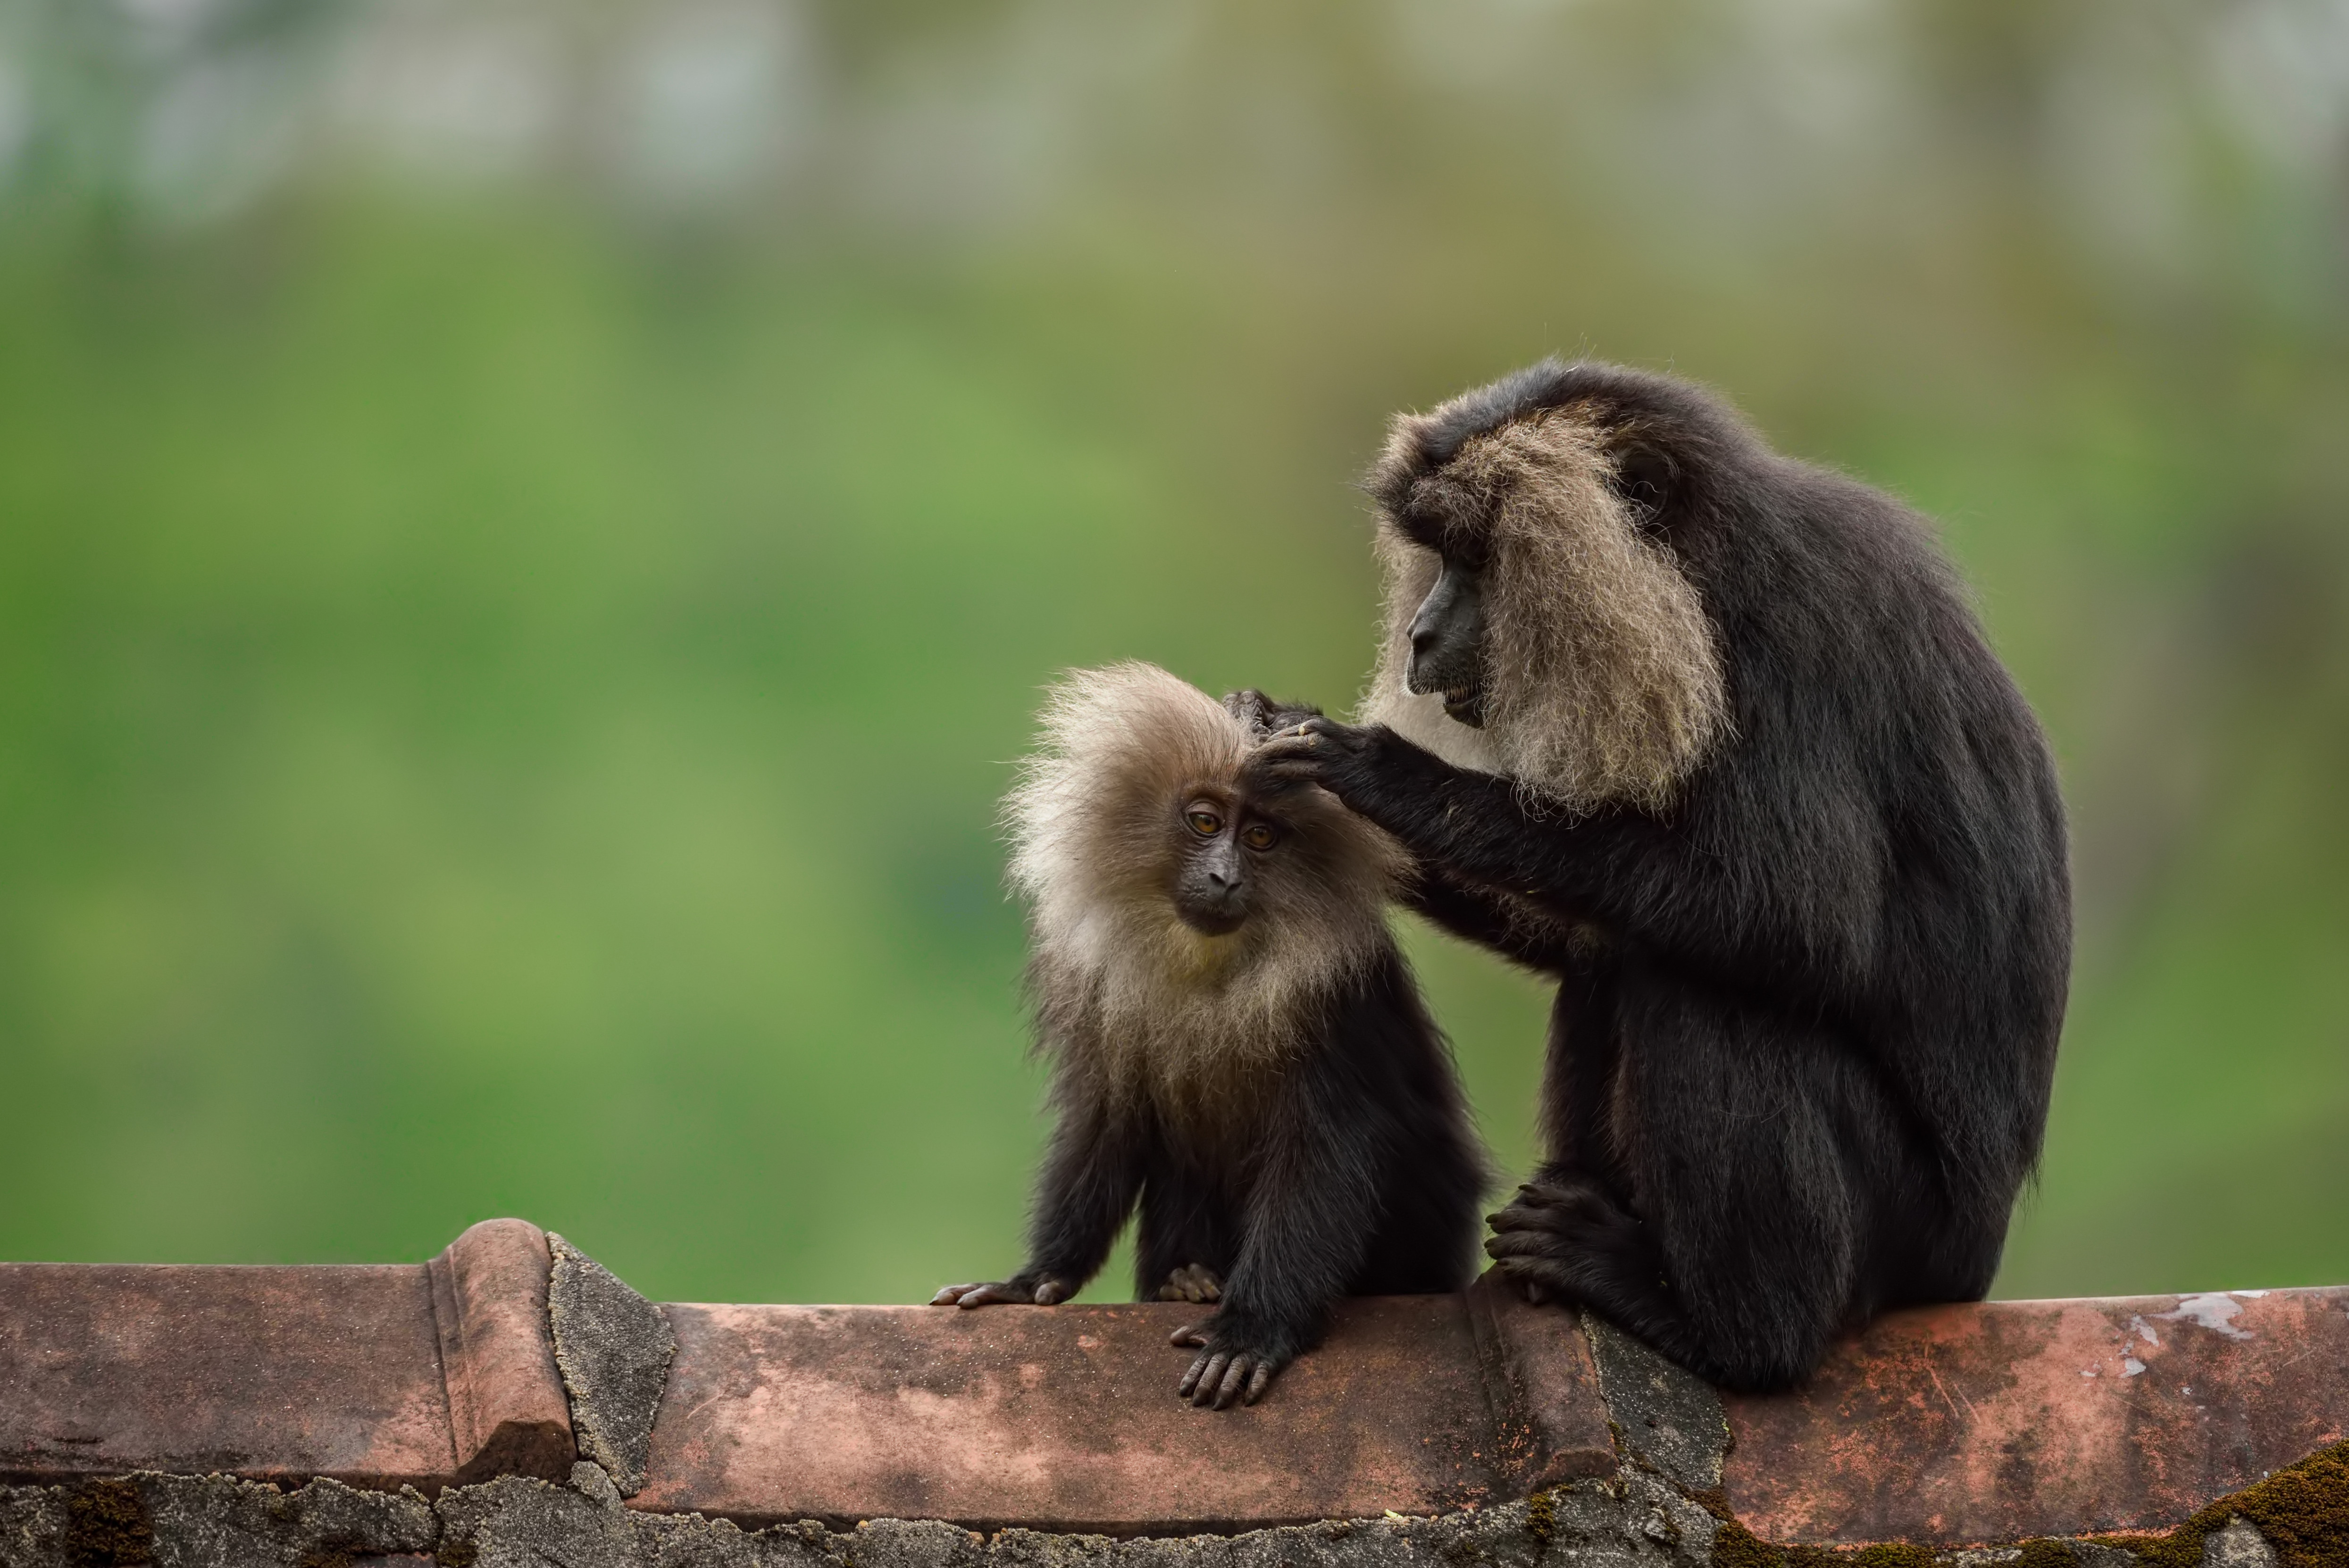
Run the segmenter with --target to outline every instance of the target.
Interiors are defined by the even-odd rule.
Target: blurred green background
[[[2349,1282],[2349,6],[2320,0],[1339,0],[1032,2],[0,0],[0,1257],[232,1261],[418,1259],[495,1213],[558,1228],[657,1298],[885,1301],[1010,1267],[1041,1124],[1016,987],[1022,943],[991,821],[1041,685],[1067,665],[1139,655],[1215,689],[1247,683],[1342,707],[1370,665],[1375,587],[1355,479],[1388,417],[1555,350],[1679,370],[1726,390],[1785,449],[1886,485],[1934,512],[2061,756],[2076,832],[2080,956],[2043,1179],[2013,1233],[2003,1295]],[[1545,996],[1488,958],[1418,931],[1410,938],[1504,1161],[1527,1163]]]

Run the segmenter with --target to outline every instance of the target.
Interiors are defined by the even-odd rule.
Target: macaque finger
[[[1253,1357],[1243,1354],[1234,1357],[1216,1389],[1213,1408],[1218,1410],[1228,1408],[1244,1390],[1248,1374],[1256,1363]]]
[[[1559,1189],[1545,1185],[1527,1183],[1520,1186],[1516,1196],[1502,1212],[1538,1210],[1554,1206],[1565,1198],[1565,1192]]]
[[[1032,1300],[1035,1305],[1056,1305],[1067,1299],[1071,1293],[1064,1283],[1057,1279],[1048,1278],[1037,1284],[1032,1294]]]
[[[1249,777],[1255,783],[1277,794],[1284,795],[1293,789],[1316,781],[1321,770],[1310,758],[1274,757],[1261,759],[1251,765]]]
[[[1286,798],[1299,791],[1320,786],[1323,781],[1323,769],[1309,759],[1293,763],[1277,762],[1255,771],[1251,776],[1257,785],[1268,798]]]
[[[1249,767],[1257,769],[1275,769],[1292,764],[1311,764],[1315,756],[1316,738],[1302,727],[1279,732],[1260,743],[1249,758]]]
[[[965,1294],[982,1288],[976,1284],[949,1284],[939,1289],[931,1301],[931,1305],[957,1305]]]
[[[1204,1324],[1193,1324],[1178,1328],[1170,1336],[1168,1343],[1172,1346],[1185,1347],[1204,1347],[1207,1342]]]
[[[1246,1404],[1252,1406],[1260,1398],[1268,1388],[1275,1374],[1275,1369],[1268,1364],[1259,1364],[1251,1374],[1243,1398]]]
[[[1223,706],[1237,717],[1254,727],[1262,727],[1268,724],[1276,706],[1263,692],[1255,688],[1246,688],[1228,695],[1224,699]]]

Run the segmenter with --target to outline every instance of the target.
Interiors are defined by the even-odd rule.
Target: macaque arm
[[[1511,909],[1501,894],[1457,877],[1438,867],[1429,867],[1405,898],[1406,906],[1455,936],[1495,951],[1516,963],[1550,975],[1563,975],[1568,966],[1569,953],[1562,938]]]
[[[1030,1259],[1027,1273],[1069,1282],[1071,1294],[1098,1273],[1133,1208],[1143,1181],[1143,1153],[1140,1133],[1093,1095],[1065,1099],[1040,1181],[1030,1224]]]
[[[1662,817],[1619,805],[1578,816],[1527,797],[1513,780],[1454,766],[1381,726],[1347,727],[1321,718],[1275,739],[1260,752],[1257,766],[1297,783],[1315,782],[1401,841],[1422,861],[1464,879],[1509,890],[1562,914],[1578,914],[1658,950],[1694,960],[1726,978],[1843,995],[1867,969],[1868,932],[1849,912],[1874,908],[1882,875],[1880,846],[1826,826],[1866,820],[1867,813],[1834,798],[1829,778],[1801,798],[1754,799],[1734,779],[1720,780],[1704,817],[1712,830],[1702,840]],[[1767,874],[1767,864],[1793,862],[1806,870],[1798,882]],[[1767,863],[1756,846],[1775,846]]]
[[[999,1304],[1055,1305],[1074,1295],[1101,1268],[1135,1202],[1142,1182],[1143,1159],[1138,1136],[1093,1096],[1065,1095],[1038,1185],[1030,1223],[1030,1260],[1009,1280],[950,1285],[938,1291],[931,1305],[971,1307]]]

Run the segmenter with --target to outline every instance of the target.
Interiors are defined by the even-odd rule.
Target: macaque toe
[[[1576,1287],[1578,1266],[1575,1261],[1529,1253],[1517,1255],[1498,1257],[1497,1264],[1505,1277],[1514,1284],[1530,1305],[1540,1305],[1554,1300],[1573,1300],[1580,1294]]]
[[[1200,1408],[1227,1409],[1236,1405],[1253,1405],[1263,1396],[1287,1358],[1266,1351],[1216,1345],[1210,1333],[1211,1324],[1201,1324],[1178,1331],[1172,1343],[1199,1348],[1200,1352],[1178,1381],[1177,1397]]]
[[[1219,1275],[1203,1264],[1193,1264],[1180,1266],[1172,1271],[1156,1294],[1161,1301],[1181,1301],[1197,1304],[1215,1304],[1221,1300],[1223,1282]]]

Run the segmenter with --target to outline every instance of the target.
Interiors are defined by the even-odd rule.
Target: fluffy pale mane
[[[1413,483],[1416,500],[1487,538],[1485,726],[1481,731],[1446,718],[1440,696],[1409,692],[1410,622],[1439,574],[1440,560],[1382,514],[1375,545],[1385,574],[1385,639],[1360,717],[1382,724],[1459,766],[1506,776],[1573,812],[1617,802],[1660,810],[1727,728],[1727,704],[1717,638],[1698,595],[1664,545],[1639,529],[1608,483],[1610,465],[1599,431],[1568,411],[1548,411],[1468,438],[1450,461]],[[1426,417],[1398,418],[1381,469],[1409,462]]]
[[[1229,936],[1204,936],[1181,921],[1171,900],[1180,809],[1200,786],[1231,788],[1257,738],[1216,700],[1158,667],[1137,662],[1072,673],[1048,693],[1038,747],[1005,803],[1012,884],[1031,903],[1032,981],[1044,1049],[1092,1058],[1081,1065],[1123,1088],[1178,1100],[1283,1057],[1318,1006],[1390,942],[1383,913],[1409,864],[1394,841],[1315,789],[1279,801],[1289,836],[1262,864],[1252,917]]]

